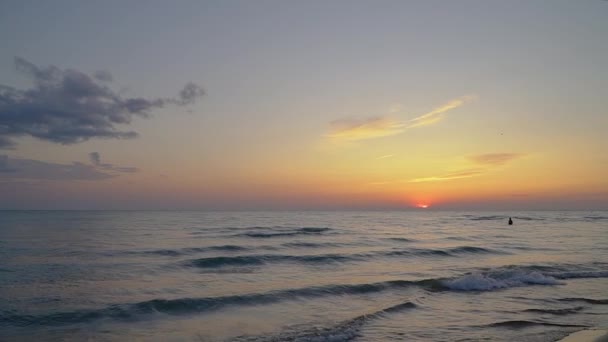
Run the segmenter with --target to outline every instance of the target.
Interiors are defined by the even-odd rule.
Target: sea
[[[551,211],[493,212],[420,210],[416,211],[226,212],[185,211],[0,211],[0,341],[475,341],[555,341],[577,330],[608,327],[608,211]],[[514,225],[506,224],[510,216]]]

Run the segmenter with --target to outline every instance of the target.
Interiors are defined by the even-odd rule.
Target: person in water
[[[508,223],[510,225],[514,224],[513,223],[513,221],[511,217],[510,216]]]

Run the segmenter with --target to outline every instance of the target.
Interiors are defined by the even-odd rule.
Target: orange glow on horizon
[[[418,208],[425,209],[426,209],[430,206],[427,204],[417,204],[416,207]]]

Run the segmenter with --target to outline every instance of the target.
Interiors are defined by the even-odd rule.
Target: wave
[[[467,237],[455,236],[450,236],[443,239],[447,240],[462,241],[472,241],[473,239]]]
[[[454,291],[492,291],[514,287],[536,285],[559,285],[557,278],[544,274],[536,269],[559,268],[554,266],[508,266],[492,270],[466,274],[451,278],[433,278],[413,281],[403,280],[395,280],[373,283],[351,284],[337,284],[280,290],[260,293],[214,297],[167,299],[157,299],[131,304],[114,304],[102,309],[84,310],[37,315],[22,315],[10,310],[0,311],[0,326],[59,325],[73,324],[104,319],[127,320],[136,319],[143,315],[158,313],[177,315],[207,312],[233,306],[261,305],[306,298],[316,298],[332,296],[359,295],[411,288],[416,288],[431,292]],[[590,304],[608,304],[608,299],[570,298],[557,299],[563,302],[582,302]],[[388,313],[410,308],[411,304],[402,304],[382,310],[375,314]],[[556,276],[562,279],[569,279],[570,274],[564,272]],[[500,321],[497,326],[508,324]],[[597,276],[601,273],[592,274],[588,276]]]
[[[585,328],[590,327],[586,325],[570,324],[555,323],[538,321],[520,320],[510,320],[508,321],[498,322],[486,325],[483,327],[492,327],[505,328],[518,329],[536,326],[544,326],[565,327],[578,327]]]
[[[564,298],[558,299],[558,301],[565,302],[582,302],[590,304],[601,305],[608,305],[608,299],[594,299],[588,298],[581,297],[577,298]]]
[[[449,289],[459,291],[484,291],[531,285],[556,285],[561,284],[558,280],[554,278],[535,271],[534,272],[517,271],[505,273],[500,272],[484,273],[475,273],[467,275],[454,279],[444,281],[443,285]]]
[[[416,240],[407,238],[399,237],[392,237],[391,238],[387,238],[385,239],[395,241],[402,242],[416,242]]]
[[[568,308],[554,309],[539,309],[535,308],[529,309],[524,310],[524,312],[528,312],[544,314],[559,315],[565,315],[574,314],[584,309],[586,307],[581,306],[577,306],[577,307]]]
[[[549,273],[549,275],[558,279],[566,279],[589,278],[604,278],[608,277],[608,271],[572,271],[568,272],[563,272]]]
[[[220,257],[213,257],[196,259],[188,262],[190,265],[203,268],[213,268],[227,266],[244,266],[261,265],[273,262],[287,262],[310,263],[325,263],[342,261],[341,262],[351,261],[356,258],[337,254],[328,254],[326,255],[309,255],[305,256],[283,255],[252,255],[248,256]]]
[[[453,257],[464,254],[506,254],[502,251],[472,246],[458,246],[460,247],[455,247],[443,249],[427,249],[415,248],[404,250],[391,251],[387,252],[379,253],[385,256],[440,256]]]
[[[200,247],[195,247],[175,249],[145,250],[147,251],[129,251],[125,254],[137,254],[150,255],[173,256],[180,256],[198,253],[202,253],[207,252],[214,251],[237,252],[250,250],[252,248],[243,246],[235,245],[220,245],[216,246]]]
[[[371,320],[377,319],[387,314],[405,311],[415,309],[417,305],[408,301],[367,314],[361,315],[329,327],[318,327],[301,330],[284,332],[280,334],[272,336],[240,336],[232,340],[234,342],[254,342],[273,341],[271,342],[284,341],[315,342],[349,341],[357,337],[362,326]]]
[[[498,220],[503,220],[508,218],[507,216],[499,215],[492,215],[490,216],[475,216],[469,217],[470,220],[475,221],[479,221]]]
[[[297,242],[292,242],[281,244],[281,247],[294,248],[317,248],[334,247],[351,246],[355,244],[345,243],[325,242],[321,243],[307,242],[299,241],[295,241]]]
[[[584,219],[587,220],[591,221],[604,220],[608,220],[608,216],[585,216]]]
[[[601,270],[595,271],[571,271],[571,269],[579,269],[585,267],[581,265],[541,265],[515,266],[511,265],[498,268],[469,273],[456,278],[446,279],[441,282],[448,290],[461,291],[487,291],[532,285],[558,285],[562,284],[561,280],[584,278],[608,278],[608,271]]]
[[[543,221],[546,219],[544,218],[535,217],[517,216],[516,216],[511,217],[515,220],[533,221]]]
[[[255,238],[269,238],[282,237],[302,235],[315,235],[322,234],[331,230],[331,228],[323,227],[310,227],[294,228],[276,227],[272,228],[268,227],[250,227],[250,229],[265,229],[271,231],[263,232],[251,231],[243,233],[235,234],[234,236],[246,237]]]
[[[103,319],[126,320],[133,320],[140,316],[158,313],[177,315],[214,311],[230,306],[243,306],[269,304],[302,298],[320,297],[342,295],[352,295],[379,292],[391,288],[407,287],[418,283],[400,280],[369,284],[341,285],[332,285],[273,291],[269,292],[217,297],[166,299],[157,299],[131,304],[115,304],[102,309],[92,310],[82,310],[41,315],[19,315],[11,311],[0,311],[0,327],[9,325],[22,327],[32,325],[55,326],[89,322]],[[393,308],[394,312],[400,308]]]
[[[534,221],[543,221],[546,219],[538,217],[518,216],[496,215],[481,216],[467,215],[464,216],[467,218],[473,221],[488,221],[505,220],[509,218],[510,216],[513,220]]]
[[[257,266],[272,263],[291,262],[305,264],[318,264],[340,262],[344,262],[363,261],[371,258],[384,257],[419,256],[429,256],[454,257],[465,254],[503,254],[503,252],[479,247],[469,246],[463,246],[454,248],[440,249],[418,249],[420,248],[402,250],[382,251],[354,254],[331,254],[309,255],[283,255],[277,254],[211,257],[203,258],[187,261],[186,265],[204,268],[216,268],[228,266]]]

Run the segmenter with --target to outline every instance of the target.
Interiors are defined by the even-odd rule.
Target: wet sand
[[[562,339],[557,342],[608,342],[608,330],[598,329],[594,329],[592,330],[582,330],[569,335],[563,339]]]

